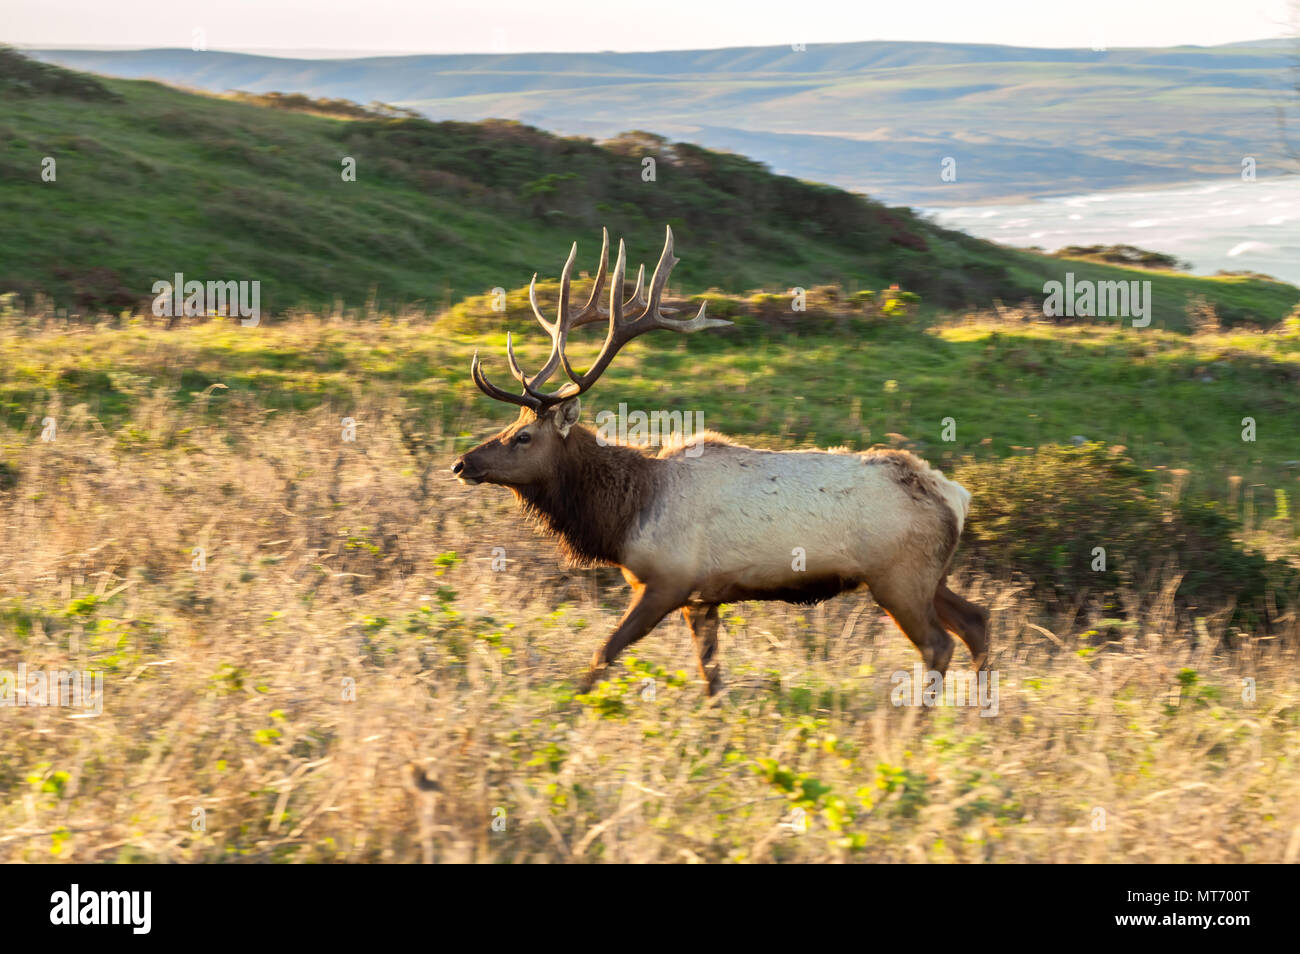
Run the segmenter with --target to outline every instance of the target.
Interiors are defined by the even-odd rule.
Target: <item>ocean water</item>
[[[1009,246],[1038,246],[1050,252],[1067,245],[1126,244],[1173,255],[1192,264],[1192,273],[1206,275],[1222,270],[1259,272],[1300,286],[1300,175],[1245,181],[1230,179],[1192,182],[1168,188],[1105,192],[1041,199],[1016,204],[924,209],[936,223]]]

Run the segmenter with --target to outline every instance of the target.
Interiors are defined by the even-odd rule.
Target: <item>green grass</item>
[[[1259,500],[1260,516],[1271,512],[1274,490],[1300,491],[1300,343],[1295,336],[1241,332],[1189,335],[1157,330],[975,319],[927,327],[916,318],[855,320],[841,330],[815,328],[798,335],[743,319],[733,328],[681,338],[663,332],[629,346],[585,402],[584,419],[624,401],[633,407],[703,411],[705,425],[760,444],[865,446],[902,440],[939,465],[966,455],[1004,456],[1045,443],[1069,443],[1075,436],[1124,447],[1146,468],[1186,468],[1193,473],[1188,492],[1225,500],[1233,475]],[[479,349],[491,377],[508,383],[504,357],[505,329],[512,328],[524,367],[536,367],[546,358],[545,335],[527,318],[504,322],[500,315],[459,313],[441,321],[299,319],[250,329],[220,320],[168,331],[143,318],[124,325],[34,331],[18,316],[7,320],[28,330],[0,338],[0,420],[17,429],[31,427],[54,402],[65,408],[81,404],[109,430],[122,427],[148,397],[186,403],[214,382],[228,386],[211,405],[239,398],[273,410],[344,409],[362,397],[395,396],[450,429],[468,418],[505,422],[513,411],[480,395],[469,380],[470,356]],[[590,329],[575,336],[571,351],[579,368],[593,358],[600,335]],[[1242,441],[1243,419],[1255,419],[1256,441]],[[465,447],[484,435],[487,424],[462,433]],[[955,421],[955,441],[942,441],[943,420]]]

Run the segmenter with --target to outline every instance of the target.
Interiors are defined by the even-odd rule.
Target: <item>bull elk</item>
[[[581,399],[628,341],[655,328],[687,333],[731,323],[705,316],[704,304],[691,320],[666,317],[660,302],[675,259],[671,227],[646,295],[643,265],[630,298],[625,299],[626,252],[621,240],[605,309],[600,303],[608,272],[609,246],[606,231],[596,278],[587,303],[575,313],[570,306],[570,275],[578,249],[575,242],[562,271],[556,319],[549,322],[538,307],[535,274],[528,295],[535,317],[552,339],[549,359],[531,378],[521,370],[507,335],[507,364],[523,393],[508,392],[489,381],[475,352],[471,367],[473,381],[489,397],[521,408],[515,422],[457,460],[450,470],[464,484],[499,484],[512,489],[523,510],[555,538],[576,565],[618,565],[633,591],[632,601],[617,628],[595,655],[581,685],[585,692],[625,648],[648,634],[667,614],[681,608],[692,633],[701,675],[711,696],[720,687],[716,653],[719,604],[747,600],[778,600],[809,605],[864,585],[920,652],[927,669],[945,673],[954,648],[949,631],[965,642],[978,668],[986,665],[989,651],[988,613],[949,590],[945,577],[968,511],[970,493],[907,451],[770,451],[745,447],[710,431],[654,453],[601,440],[579,422]],[[565,352],[571,330],[603,319],[609,323],[604,345],[586,373],[576,373]],[[569,381],[550,393],[542,387],[560,367]]]

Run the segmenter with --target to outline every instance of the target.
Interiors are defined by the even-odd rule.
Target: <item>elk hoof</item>
[[[591,692],[595,685],[606,673],[607,667],[591,668],[580,677],[577,683],[578,694],[587,694]]]

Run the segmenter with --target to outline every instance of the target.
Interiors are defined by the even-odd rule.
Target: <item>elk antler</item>
[[[569,314],[570,275],[577,251],[577,242],[573,245],[562,272],[556,320],[550,323],[543,315],[537,303],[535,273],[529,289],[529,301],[536,318],[552,339],[551,353],[543,367],[530,378],[521,369],[514,354],[511,335],[507,334],[507,359],[512,376],[524,387],[524,393],[516,395],[497,387],[486,378],[476,352],[470,370],[476,385],[489,397],[539,412],[587,391],[601,375],[625,343],[656,327],[688,334],[705,328],[729,325],[730,321],[705,317],[706,303],[702,304],[696,316],[689,320],[669,319],[663,313],[675,313],[674,309],[661,307],[661,298],[671,270],[679,260],[673,256],[673,234],[668,226],[664,247],[652,278],[648,300],[644,292],[644,266],[640,267],[633,297],[624,300],[622,296],[626,266],[625,246],[621,239],[614,275],[609,294],[610,309],[600,307],[599,300],[608,272],[608,231],[602,228],[602,249],[597,276],[586,305],[576,314]],[[573,329],[602,319],[609,318],[609,329],[602,350],[590,369],[582,376],[574,372],[565,353],[568,333]],[[539,389],[561,364],[571,381],[554,392],[544,392]],[[626,321],[624,311],[634,305],[643,309],[637,317]]]

